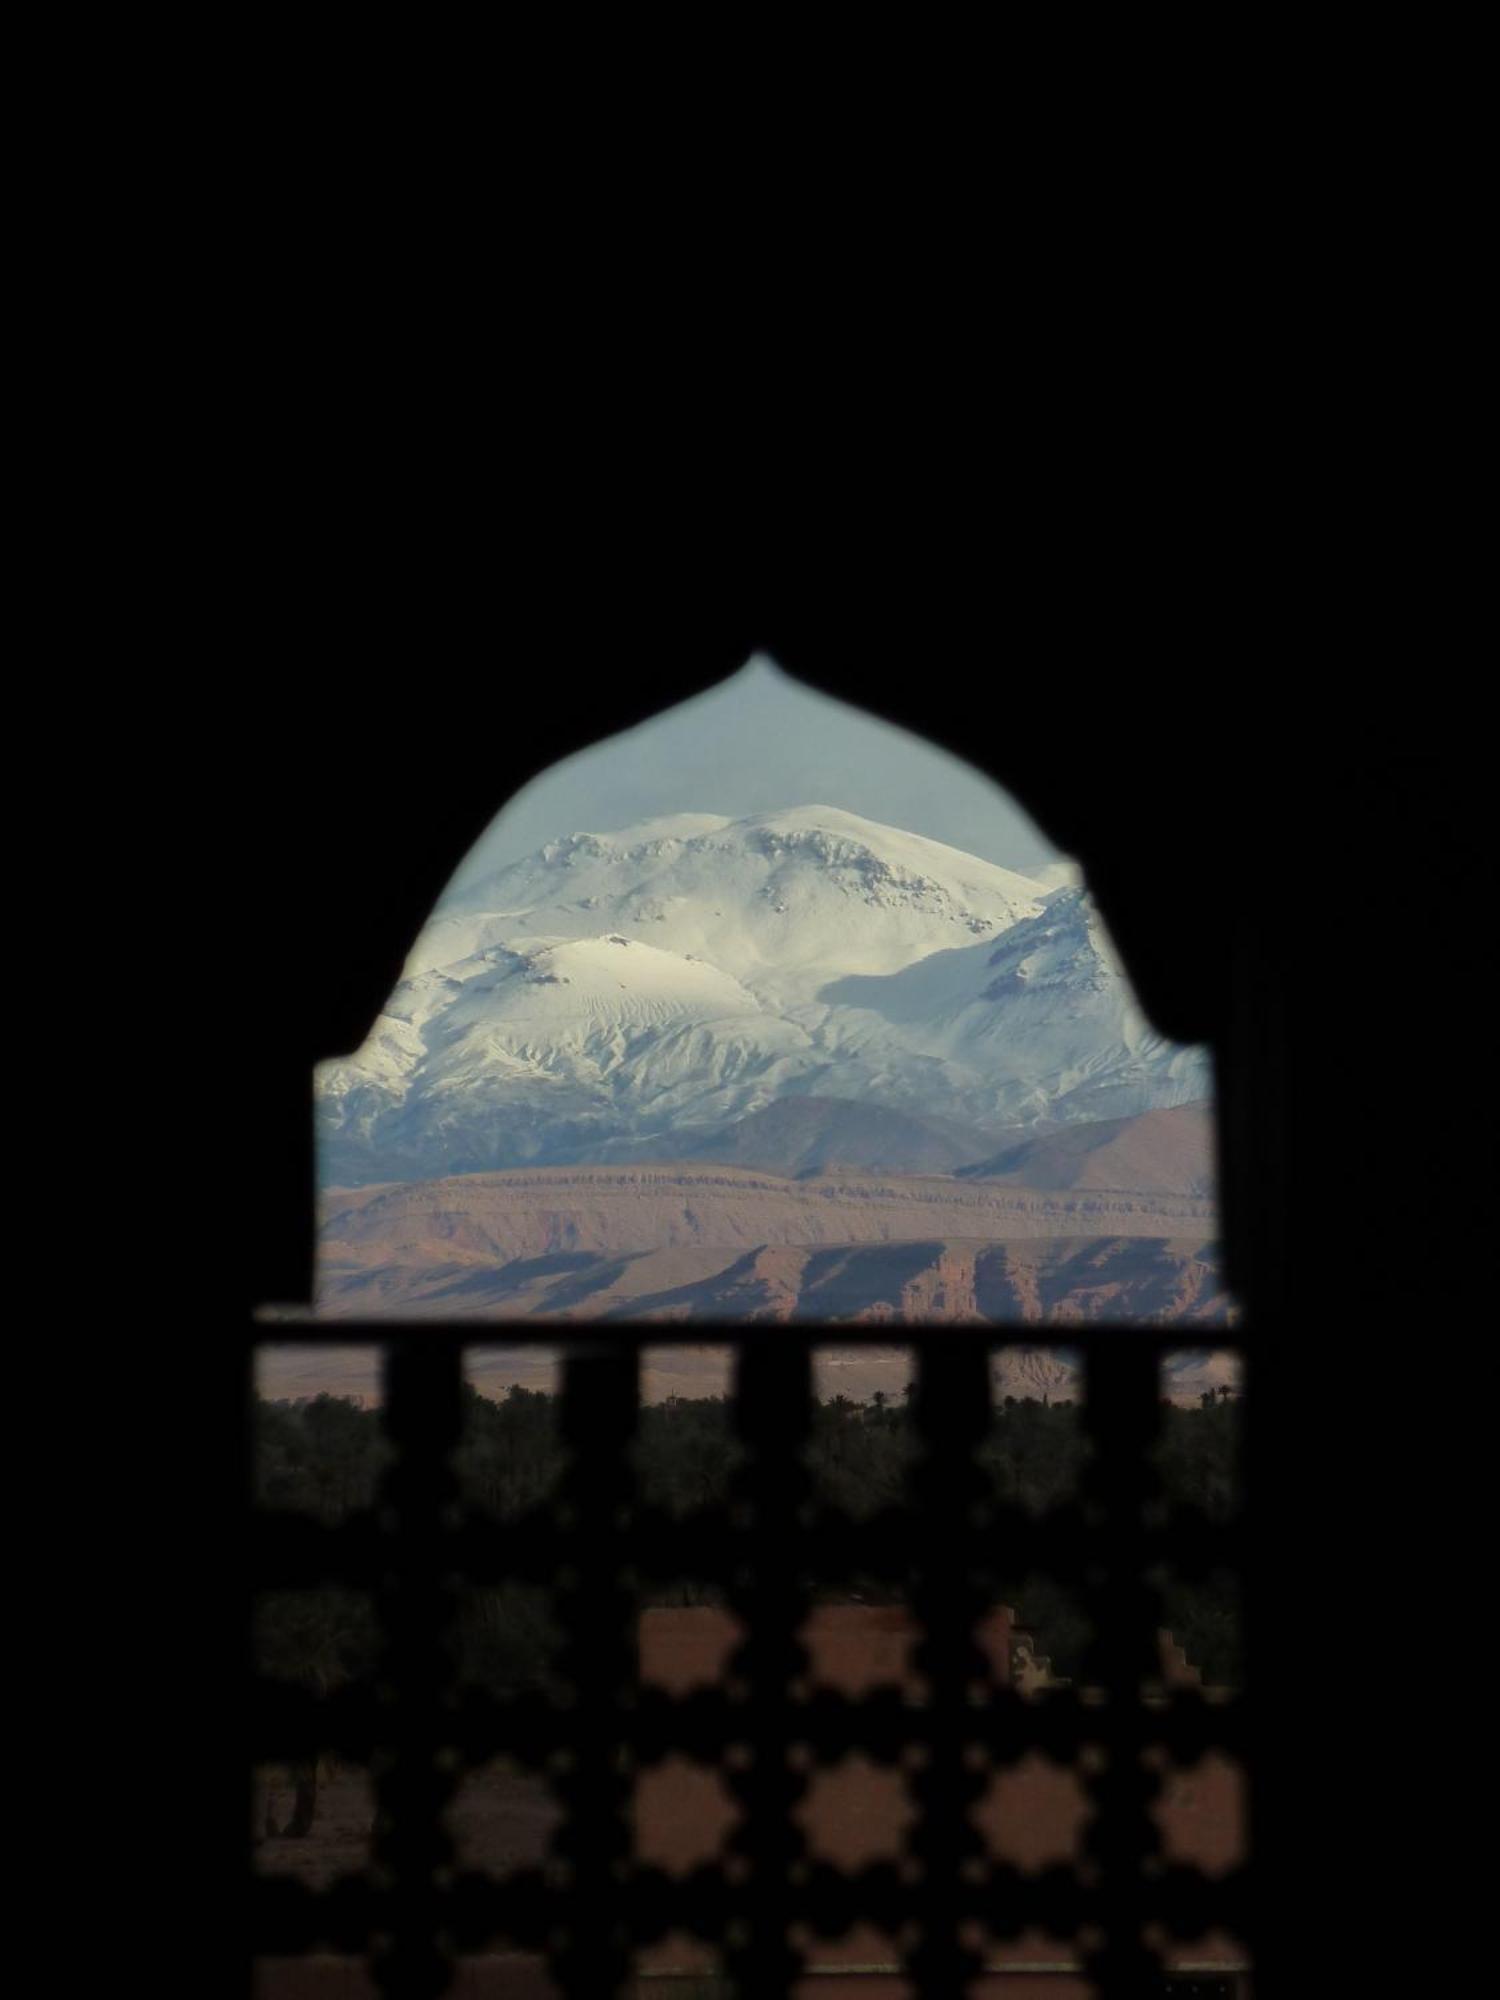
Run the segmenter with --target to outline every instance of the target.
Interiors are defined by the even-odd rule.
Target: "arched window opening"
[[[505,809],[457,870],[409,954],[403,977],[360,1050],[320,1066],[316,1096],[322,1216],[317,1307],[326,1314],[470,1315],[536,1320],[756,1317],[925,1323],[1134,1317],[1209,1321],[1232,1312],[1217,1263],[1211,1068],[1206,1050],[1172,1045],[1147,1023],[1082,874],[988,778],[931,745],[804,688],[763,659],[724,685],[541,776]]]
[[[338,1529],[373,1520],[378,1491],[417,1497],[465,1582],[408,1574],[379,1652],[370,1602],[272,1594],[261,1629],[262,1670],[323,1704],[297,1721],[286,1824],[265,1810],[256,1866],[313,1888],[381,1853],[420,1873],[408,1836],[421,1785],[391,1778],[383,1848],[362,1805],[381,1745],[325,1772],[323,1797],[347,1803],[346,1852],[313,1851],[320,1749],[396,1659],[460,1708],[454,1784],[428,1860],[536,1893],[535,1923],[506,1891],[477,1935],[504,1977],[549,1965],[568,1993],[631,1975],[692,1976],[725,1993],[778,1990],[793,1973],[942,1981],[1192,1968],[1232,1989],[1246,1967],[1237,1899],[1246,1809],[1232,1726],[1244,1666],[1233,1570],[1171,1537],[1190,1518],[1210,1541],[1238,1515],[1239,1316],[1221,1256],[1211,1055],[1152,1028],[1084,875],[992,781],[943,750],[809,690],[760,657],[721,687],[559,764],[521,791],[458,866],[363,1045],[320,1064],[316,1079],[319,1226],[315,1300],[260,1340],[257,1387],[286,1502]],[[1134,1840],[1223,1889],[1202,1947],[1136,1930],[1098,1929],[1089,1867]],[[1076,1900],[1035,1898],[1031,1924],[991,1923],[977,1885],[1072,1863]],[[1137,1742],[1144,1788],[1111,1787],[1099,1704],[1126,1694],[1163,1725]],[[750,1726],[784,1732],[797,1782],[776,1790]],[[618,1925],[590,1933],[580,1898],[609,1879]],[[402,1619],[427,1615],[443,1633],[426,1654],[402,1652]],[[645,1748],[611,1707],[627,1685],[650,1718]],[[892,1869],[904,1925],[876,1921]],[[1091,1813],[1113,1813],[1113,1847],[1090,1842]],[[748,1882],[770,1903],[752,1923],[736,1898]],[[773,1547],[805,1560],[766,1574]]]

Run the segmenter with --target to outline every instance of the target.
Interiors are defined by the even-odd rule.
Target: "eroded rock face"
[[[950,1242],[1015,1245],[1037,1240],[1156,1238],[1202,1245],[1218,1233],[1215,1204],[1202,1196],[1089,1187],[1036,1190],[1002,1183],[937,1176],[888,1177],[838,1172],[797,1180],[735,1168],[664,1165],[534,1170],[329,1192],[324,1196],[320,1248],[324,1292],[330,1304],[338,1279],[374,1267],[449,1267],[467,1272],[565,1253],[638,1256],[646,1252],[698,1248],[740,1253],[775,1245],[818,1248]],[[980,1304],[980,1317],[996,1316]]]
[[[1232,1377],[1225,1359],[1201,1347],[1204,1335],[1231,1322],[1236,1308],[1224,1287],[1213,1203],[1199,1197],[1090,1188],[1039,1190],[947,1177],[884,1178],[849,1174],[795,1180],[726,1167],[704,1170],[656,1167],[525,1171],[330,1193],[324,1197],[317,1312],[332,1318],[392,1315],[525,1322],[538,1330],[579,1323],[880,1325],[892,1330],[893,1348],[839,1355],[841,1387],[851,1396],[899,1395],[912,1372],[908,1353],[893,1346],[911,1328],[960,1324],[1051,1326],[1116,1320],[1179,1324],[1196,1347],[1174,1370],[1169,1393],[1185,1401]],[[997,1357],[999,1394],[1068,1396],[1077,1380],[1070,1356],[1019,1346]],[[682,1350],[647,1369],[646,1395],[723,1393],[728,1380],[724,1360]]]
[[[1042,1193],[939,1179],[902,1181],[853,1176],[794,1182],[730,1169],[698,1173],[645,1168],[464,1177],[327,1196],[320,1245],[319,1311],[333,1315],[399,1311],[539,1319],[812,1320],[842,1322],[1023,1324],[1118,1318],[1223,1322],[1230,1311],[1213,1242],[1214,1208],[1198,1198],[1073,1191]]]

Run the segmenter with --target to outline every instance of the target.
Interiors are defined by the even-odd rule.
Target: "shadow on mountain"
[[[499,1268],[488,1268],[472,1271],[428,1291],[426,1297],[431,1300],[447,1299],[462,1300],[469,1297],[497,1300],[522,1289],[534,1280],[550,1276],[582,1271],[598,1264],[597,1254],[586,1251],[556,1253],[527,1259],[515,1259]]]
[[[578,1276],[551,1287],[546,1294],[547,1309],[551,1311],[566,1310],[582,1303],[598,1292],[607,1290],[621,1278],[633,1263],[650,1253],[646,1251],[637,1251],[607,1261],[582,1253],[572,1253],[578,1268]],[[536,1263],[549,1260],[531,1260]]]
[[[1187,1246],[1166,1238],[1111,1237],[1048,1243],[1035,1241],[998,1244],[979,1251],[974,1268],[975,1306],[984,1319],[1001,1324],[1052,1321],[1134,1320],[1152,1322],[1228,1319],[1233,1303],[1223,1287],[1222,1257],[1217,1244]]]
[[[755,1316],[757,1307],[765,1308],[772,1295],[761,1266],[767,1247],[760,1245],[729,1263],[723,1270],[707,1280],[697,1280],[666,1288],[618,1303],[603,1316],[611,1320],[659,1319],[702,1321],[736,1321]],[[601,1274],[600,1290],[614,1280]],[[549,1311],[556,1302],[555,1292],[547,1297]]]
[[[902,1311],[907,1289],[941,1257],[947,1245],[930,1241],[818,1249],[812,1253],[804,1269],[801,1294],[793,1317],[798,1320],[834,1320],[857,1317],[897,1317]]]
[[[983,976],[995,954],[995,939],[986,937],[981,943],[936,950],[895,972],[846,974],[821,986],[817,993],[818,1002],[831,1006],[847,1006],[874,1013],[895,1024],[918,1022],[951,1014],[974,1000],[983,984]]]

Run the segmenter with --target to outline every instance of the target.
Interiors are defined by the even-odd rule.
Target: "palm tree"
[[[257,1652],[260,1671],[269,1677],[292,1682],[321,1697],[370,1670],[373,1659],[374,1635],[368,1601],[353,1592],[326,1590],[270,1592],[262,1599],[257,1626]],[[304,1837],[315,1823],[319,1760],[314,1756],[288,1766],[294,1797],[292,1817],[282,1831],[282,1837]]]

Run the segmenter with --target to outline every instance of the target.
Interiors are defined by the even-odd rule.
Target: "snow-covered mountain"
[[[1163,1042],[1141,1018],[1089,895],[1068,876],[1039,880],[834,808],[808,806],[741,819],[679,814],[607,834],[573,833],[438,905],[364,1048],[318,1071],[321,1178],[342,1185],[529,1165],[682,1156],[786,1099],[840,1100],[974,1134],[973,1159],[985,1157],[987,1136],[1038,1123],[1121,1116],[1205,1097],[1210,1088],[1204,1055]]]

